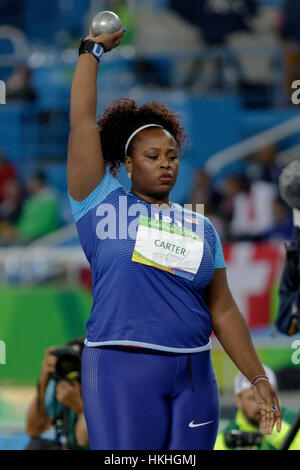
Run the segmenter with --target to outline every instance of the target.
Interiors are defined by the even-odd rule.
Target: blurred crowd
[[[10,162],[6,161],[4,154],[0,152],[0,246],[14,245],[19,244],[27,244],[56,230],[61,226],[61,221],[59,199],[56,190],[48,185],[46,175],[42,172],[37,171],[28,177],[24,182],[19,178],[17,170]]]
[[[214,184],[207,173],[201,168],[196,171],[192,188],[189,198],[189,203],[194,205],[194,209],[197,209],[196,204],[204,204],[204,213],[214,224],[223,242],[250,241],[257,242],[264,241],[287,240],[292,237],[293,227],[293,218],[291,209],[287,206],[280,196],[279,191],[279,176],[282,170],[276,162],[277,150],[275,146],[268,145],[249,158],[244,172],[231,174],[223,179],[218,185]]]
[[[6,97],[9,102],[16,102],[14,101],[23,102],[34,102],[37,98],[36,92],[35,92],[31,83],[31,71],[29,67],[24,64],[16,67],[13,71],[6,82]]]

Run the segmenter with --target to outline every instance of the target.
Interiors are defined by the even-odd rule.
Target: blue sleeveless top
[[[210,221],[197,213],[185,209],[177,204],[172,204],[170,209],[162,210],[138,198],[125,190],[106,168],[105,176],[93,192],[83,201],[78,202],[69,197],[81,245],[91,267],[93,291],[93,304],[90,317],[87,323],[87,334],[85,342],[86,346],[119,345],[144,347],[164,351],[184,353],[201,351],[210,349],[210,337],[212,330],[210,313],[203,297],[203,290],[211,281],[216,268],[226,268],[219,237]],[[195,270],[169,267],[140,254],[136,251],[137,236],[142,228],[161,235],[167,226],[176,235],[183,227],[191,242],[194,233],[198,243],[195,257],[190,254],[190,263],[195,263],[194,258],[198,258],[198,246],[202,247],[199,267]],[[162,250],[178,257],[188,252],[175,243],[164,242],[156,236],[155,243],[157,251]]]

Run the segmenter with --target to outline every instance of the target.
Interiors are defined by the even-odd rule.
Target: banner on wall
[[[233,296],[245,318],[250,328],[259,328],[269,325],[276,314],[277,304],[277,288],[282,272],[285,257],[283,243],[237,243],[223,245],[224,254],[227,267],[227,272],[228,282]]]

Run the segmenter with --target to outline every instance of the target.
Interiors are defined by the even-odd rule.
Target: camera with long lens
[[[245,432],[238,430],[232,430],[225,433],[225,440],[227,447],[238,449],[251,449],[255,446],[260,447],[262,443],[263,436],[259,433],[251,432]]]
[[[69,345],[55,349],[55,350],[50,353],[54,355],[58,358],[57,359],[55,372],[52,376],[52,378],[58,381],[62,380],[73,381],[81,381],[81,347],[77,344],[73,345]]]
[[[25,450],[61,450],[66,448],[77,449],[81,447],[77,445],[74,427],[74,411],[67,407],[57,400],[56,395],[56,390],[58,383],[64,380],[74,385],[76,381],[81,383],[81,357],[84,344],[83,339],[78,338],[66,345],[52,350],[50,353],[57,357],[55,371],[49,374],[49,381],[45,392],[44,403],[44,409],[47,415],[50,417],[55,429],[55,440],[49,440],[42,437],[32,439],[27,446]]]
[[[52,417],[55,428],[56,438],[56,442],[64,442],[63,446],[67,444],[69,434],[72,427],[71,418],[71,410],[58,401],[56,397],[56,390],[57,384],[61,381],[67,381],[71,383],[76,381],[81,382],[81,358],[83,346],[83,342],[77,341],[73,344],[68,344],[62,347],[57,348],[50,353],[57,357],[55,369],[55,372],[50,374],[50,380],[46,391],[45,400],[45,409],[48,415]]]
[[[278,316],[275,323],[278,331],[289,336],[292,336],[300,331],[300,238],[300,161],[296,160],[289,164],[282,172],[280,176],[279,187],[281,196],[286,203],[292,208],[293,212],[295,229],[292,240],[285,243],[286,253],[286,260],[284,270],[281,279],[279,289],[280,302],[279,307]]]
[[[294,224],[297,234],[297,239],[300,248],[300,161],[297,160],[290,163],[282,172],[280,176],[279,185],[280,193],[282,198],[289,206],[293,210],[294,220]]]

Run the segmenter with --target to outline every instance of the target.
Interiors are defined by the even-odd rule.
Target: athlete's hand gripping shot
[[[91,449],[116,450],[213,450],[219,423],[219,393],[211,358],[210,335],[214,333],[233,362],[250,382],[261,413],[261,433],[270,434],[275,424],[280,433],[281,414],[277,396],[255,351],[247,325],[228,287],[224,257],[219,236],[208,218],[170,201],[170,194],[179,176],[180,157],[187,135],[176,113],[160,102],[149,102],[139,107],[131,98],[116,100],[96,120],[97,104],[97,77],[103,54],[120,45],[125,30],[115,33],[93,37],[91,33],[80,45],[80,54],[73,80],[71,95],[69,146],[68,153],[68,185],[70,201],[81,244],[92,270],[93,304],[88,322],[82,361],[82,395]],[[125,167],[132,186],[129,192],[115,179],[122,163]]]

